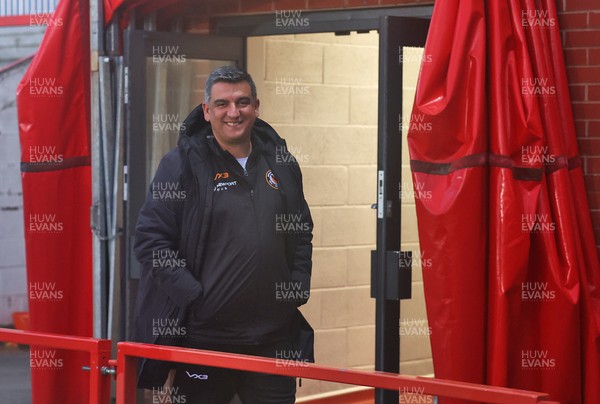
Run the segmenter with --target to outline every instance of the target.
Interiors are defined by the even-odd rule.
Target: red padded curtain
[[[48,26],[39,50],[17,89],[18,117],[20,133],[26,255],[31,330],[92,337],[92,241],[90,225],[91,187],[90,147],[89,34],[89,3],[84,0],[61,0],[53,16],[47,19]],[[32,402],[38,404],[70,403],[78,404],[89,401],[89,373],[82,371],[82,366],[89,364],[88,355],[80,352],[32,346],[30,350],[32,389]]]
[[[431,132],[410,131],[408,139],[415,185],[431,191],[431,198],[416,200],[421,248],[431,254],[433,266],[424,270],[425,295],[429,319],[435,372],[437,377],[547,392],[561,403],[600,403],[600,272],[571,111],[556,9],[553,1],[515,0],[437,0],[426,47],[427,63],[423,63],[412,114],[430,123]]]

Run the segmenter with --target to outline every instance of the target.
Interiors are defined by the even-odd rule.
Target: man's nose
[[[228,116],[231,117],[238,117],[239,115],[239,111],[238,107],[235,103],[231,103],[228,108],[227,113]]]

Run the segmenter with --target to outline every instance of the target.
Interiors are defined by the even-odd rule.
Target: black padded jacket
[[[204,120],[200,105],[191,112],[182,125],[177,147],[162,158],[143,205],[138,216],[134,249],[136,256],[142,267],[136,305],[135,332],[134,339],[139,342],[166,345],[180,345],[181,336],[156,334],[156,321],[184,327],[190,306],[204,293],[200,280],[212,208],[213,178],[207,134],[212,134],[206,127],[210,124]],[[295,159],[288,153],[285,141],[264,121],[257,119],[253,129],[253,136],[258,136],[265,147],[264,155],[280,184],[285,212],[301,218],[305,231],[285,233],[285,253],[291,281],[300,286],[302,295],[308,297],[312,264],[312,235],[313,223],[303,192],[301,171]],[[162,387],[172,364],[152,360],[141,360],[138,369],[138,388]],[[157,190],[169,189],[168,198],[157,196]],[[307,302],[304,299],[297,302],[298,306]]]

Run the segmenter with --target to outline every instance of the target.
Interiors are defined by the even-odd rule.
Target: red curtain
[[[89,337],[93,334],[92,281],[92,234],[90,226],[90,210],[92,202],[90,127],[90,69],[89,0],[61,0],[53,15],[46,20],[48,27],[39,49],[17,90],[18,116],[20,132],[27,274],[31,330]],[[88,355],[77,351],[57,350],[39,346],[31,346],[32,403],[41,404],[68,403],[77,404],[89,401],[89,374],[81,369],[89,363]],[[125,0],[105,0],[105,13],[108,20]],[[166,6],[165,2],[138,0],[131,4],[145,3],[147,7]]]
[[[31,330],[92,337],[92,241],[90,225],[91,190],[90,148],[89,33],[88,1],[62,0],[53,15],[49,18],[45,36],[39,49],[17,90],[18,115],[20,134],[26,253]],[[87,354],[32,345],[30,350],[33,404],[78,403],[88,402],[89,374],[81,369],[90,362]]]
[[[431,191],[431,198],[416,200],[421,249],[431,254],[433,265],[423,271],[436,377],[547,392],[560,403],[600,403],[600,272],[571,111],[556,10],[553,0],[460,0],[437,0],[425,52],[428,57],[422,67],[413,113],[431,126],[431,132],[409,132],[409,144],[414,183]]]

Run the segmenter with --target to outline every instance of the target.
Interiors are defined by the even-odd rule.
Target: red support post
[[[136,386],[137,364],[138,357],[129,356],[121,352],[121,348],[118,343],[117,354],[117,394],[116,403],[136,403]]]
[[[110,388],[111,378],[107,373],[103,373],[103,369],[106,372],[109,368],[109,363],[112,345],[110,340],[99,340],[95,350],[90,353],[90,402],[101,404],[108,403],[110,402]]]
[[[0,341],[9,342],[26,345],[35,345],[60,349],[81,351],[88,352],[90,356],[90,381],[89,404],[106,404],[110,402],[110,386],[111,380],[109,375],[101,373],[103,368],[108,369],[112,346],[110,340],[37,332],[18,330],[0,328]]]

